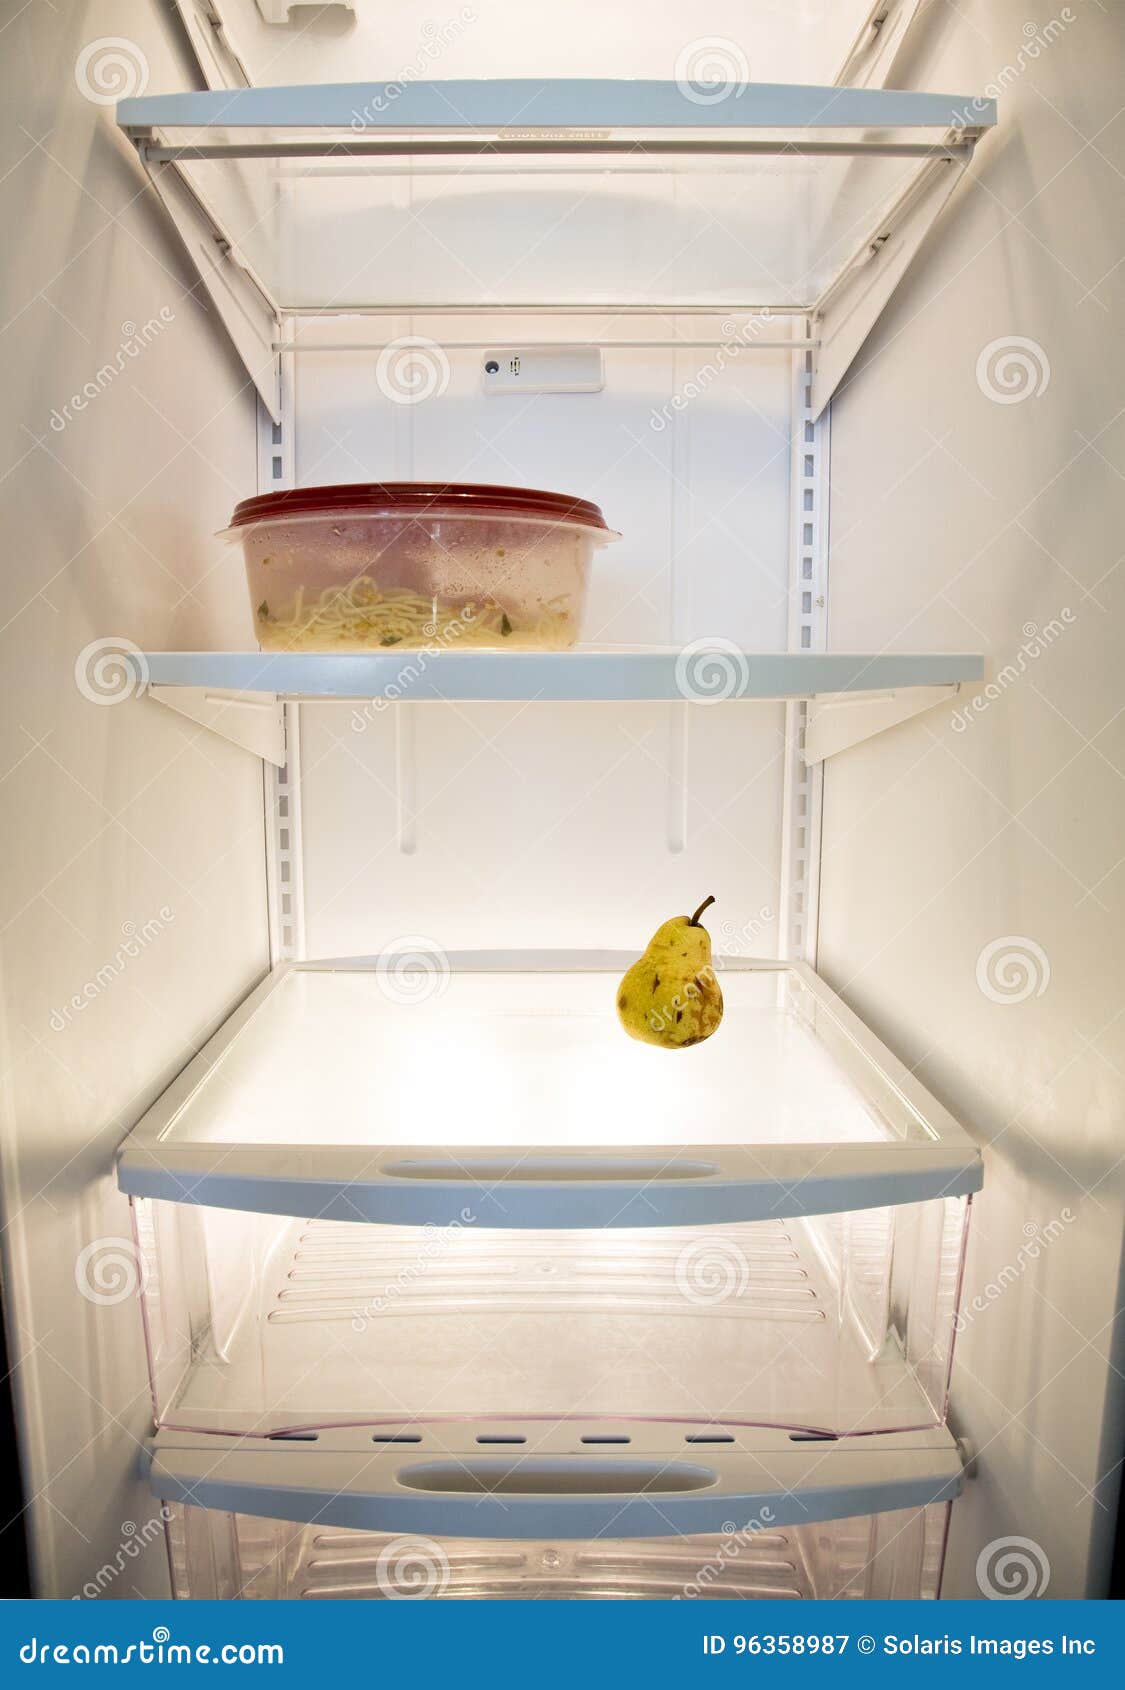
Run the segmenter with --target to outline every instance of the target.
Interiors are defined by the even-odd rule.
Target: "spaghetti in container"
[[[341,485],[280,491],[239,502],[225,537],[242,542],[254,626],[263,651],[348,651],[427,647],[559,650],[573,645],[578,636],[594,552],[621,536],[609,528],[597,504],[559,493],[491,485],[393,482]]]

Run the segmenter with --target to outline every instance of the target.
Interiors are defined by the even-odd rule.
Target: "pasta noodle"
[[[259,637],[262,648],[282,650],[349,650],[431,646],[518,649],[562,649],[574,643],[574,623],[561,598],[536,606],[530,615],[508,609],[491,600],[471,601],[460,606],[406,589],[382,589],[371,576],[361,576],[341,587],[328,587],[306,604],[303,585],[284,613],[274,613],[265,599],[257,607]]]

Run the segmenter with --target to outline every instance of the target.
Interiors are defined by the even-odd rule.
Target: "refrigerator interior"
[[[209,1207],[116,1189],[117,1145],[274,964],[311,959],[636,949],[660,919],[714,891],[716,947],[732,959],[815,959],[827,934],[831,977],[971,1127],[1029,1105],[1021,1035],[974,1000],[973,1050],[997,1049],[1003,1105],[988,1104],[954,1041],[930,1061],[927,1019],[965,969],[937,939],[890,967],[925,889],[958,802],[883,804],[928,750],[926,717],[822,764],[800,758],[809,706],[793,697],[751,702],[722,695],[734,653],[978,652],[997,634],[942,603],[943,481],[931,497],[925,585],[900,588],[916,535],[907,514],[880,540],[877,515],[898,486],[882,455],[946,344],[976,359],[970,308],[947,337],[911,335],[913,294],[879,344],[895,380],[855,372],[828,415],[815,402],[805,320],[784,314],[822,284],[902,179],[900,161],[749,167],[755,198],[740,223],[729,171],[535,163],[515,191],[493,167],[193,166],[200,197],[244,231],[246,258],[279,289],[286,312],[275,417],[259,399],[111,115],[77,88],[58,144],[73,173],[11,183],[13,222],[44,234],[16,254],[38,333],[17,349],[17,383],[45,415],[42,439],[19,460],[14,535],[29,564],[6,636],[22,705],[6,759],[14,803],[37,819],[17,837],[6,956],[18,985],[4,1007],[13,1130],[4,1136],[7,1322],[17,1364],[37,1589],[45,1596],[82,1592],[149,1516],[166,1528],[99,1595],[339,1596],[413,1593],[420,1573],[392,1535],[180,1501],[144,1477],[152,1412],[170,1437],[216,1426],[237,1440],[328,1424],[413,1428],[420,1416],[550,1417],[580,1378],[590,1412],[637,1429],[665,1392],[671,1415],[816,1433],[934,1428],[945,1416],[968,1198],[686,1228],[564,1234],[523,1227],[433,1229]],[[283,762],[270,764],[155,695],[101,710],[75,664],[109,636],[136,652],[253,651],[253,623],[237,557],[214,538],[237,498],[278,487],[377,478],[492,481],[562,489],[599,501],[624,538],[593,569],[587,637],[620,650],[730,642],[709,698],[583,701],[285,701]],[[763,1529],[733,1557],[721,1531],[662,1539],[443,1536],[420,1571],[447,1595],[674,1596],[703,1577],[707,1595],[938,1595],[949,1514],[946,1501]],[[990,1319],[954,1392],[955,1419],[990,1443],[954,1585],[969,1596],[978,1544],[1016,1525],[1028,1463],[1047,1465],[1059,1595],[1098,1585],[1094,1504],[1063,1522],[1061,1466],[1000,1424],[995,1402],[1017,1341]],[[440,74],[667,75],[686,34],[682,10],[658,7],[639,40],[617,15],[531,43],[498,3],[447,42]],[[268,30],[247,0],[237,22],[258,82],[321,82],[409,61],[421,13],[411,6],[349,40],[319,19],[303,33]],[[423,1070],[455,1145],[482,1034],[454,1016],[455,994],[406,1005],[370,1084],[381,1102]],[[624,1068],[599,1087],[570,1046],[553,1047],[555,1114],[572,1086],[604,1146],[654,1143],[637,1114],[665,1111],[656,1143],[687,1148],[730,1140],[674,1091],[658,1101]],[[753,78],[830,83],[867,8],[764,9]],[[300,1030],[259,1065],[274,1092],[267,1117],[240,1109],[240,1138],[289,1148],[331,1145],[328,1091],[296,1098]],[[481,387],[484,359],[561,340],[599,350],[604,384],[596,393],[498,394]],[[139,35],[151,93],[199,83],[190,41],[159,7],[101,6],[96,33]],[[974,32],[924,33],[900,86],[980,88],[994,67]],[[89,416],[66,408],[116,319],[166,325]],[[1049,1168],[1022,1162],[983,1246],[993,1269],[1058,1197]],[[1097,1452],[1109,1421],[1105,1359],[1093,1343],[1072,1438]],[[69,64],[86,44],[87,21],[37,13],[20,24],[36,53]],[[996,931],[1028,928],[1021,839],[1005,836],[993,882],[1009,888]],[[317,1031],[354,1077],[373,1042],[340,999]],[[831,1133],[859,1142],[887,1136],[855,1098],[833,1094]],[[779,301],[768,323],[744,308],[748,242]],[[833,489],[833,621],[828,616],[829,451],[844,416],[844,498]],[[1027,1391],[1048,1389],[1054,1365],[1012,1314]],[[979,919],[939,896],[940,920],[977,957]],[[718,1270],[732,1295],[683,1313],[684,1260],[706,1295]],[[1110,1287],[1112,1216],[1080,1282]],[[1110,1139],[1095,1139],[1088,1184],[1109,1172]],[[647,303],[629,291],[639,254],[654,281]],[[441,391],[403,404],[419,366]],[[364,315],[309,311],[326,290]],[[801,210],[793,241],[769,212],[783,204]],[[882,909],[876,936],[855,932],[858,907]],[[1009,741],[988,741],[985,768],[1006,768]],[[1012,300],[1012,276],[997,270],[994,297]],[[816,1103],[814,1058],[800,1076]]]

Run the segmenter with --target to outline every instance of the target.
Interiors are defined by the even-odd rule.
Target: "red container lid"
[[[232,529],[267,521],[350,512],[397,516],[477,516],[524,518],[546,522],[578,524],[610,534],[601,509],[590,501],[549,491],[482,484],[445,484],[425,482],[394,482],[345,484],[284,490],[243,500],[236,506],[231,522]]]

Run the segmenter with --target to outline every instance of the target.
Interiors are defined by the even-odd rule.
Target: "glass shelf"
[[[823,695],[868,694],[898,689],[943,687],[982,679],[985,661],[977,654],[750,653],[718,640],[697,642],[686,648],[641,649],[579,647],[563,652],[443,651],[402,649],[355,653],[151,652],[131,659],[139,682],[158,688],[201,688],[292,697],[398,701],[445,700],[468,702],[662,701],[694,703],[812,698]]]
[[[872,236],[875,224],[923,172],[966,163],[977,135],[996,120],[994,101],[914,92],[775,84],[717,85],[577,80],[415,82],[389,91],[381,84],[264,88],[144,97],[121,102],[117,121],[142,147],[149,168],[176,167],[223,227],[237,254],[280,309],[361,309],[401,298],[425,306],[611,299],[663,305],[694,298],[697,307],[811,308]]]

